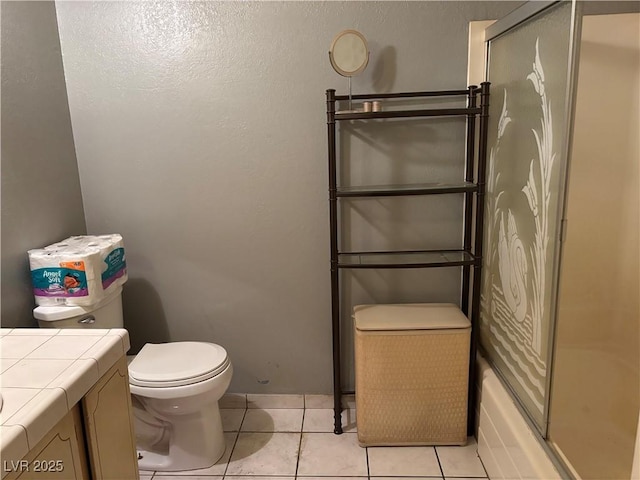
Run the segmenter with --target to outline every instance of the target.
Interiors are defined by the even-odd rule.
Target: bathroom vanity
[[[95,329],[0,329],[0,381],[3,404],[0,413],[0,438],[1,476],[3,480],[54,479],[135,479],[139,478],[127,365],[125,354],[130,346],[127,330],[121,329],[99,330]]]

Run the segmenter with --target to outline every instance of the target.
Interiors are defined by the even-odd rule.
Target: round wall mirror
[[[351,77],[360,74],[367,66],[369,59],[369,54],[367,42],[363,35],[359,32],[355,30],[345,30],[337,34],[333,41],[329,53],[331,64],[335,71],[341,75],[347,77]]]

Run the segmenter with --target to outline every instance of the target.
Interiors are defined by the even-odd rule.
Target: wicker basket
[[[361,446],[408,445],[464,445],[466,441],[470,322],[457,306],[450,304],[400,304],[396,305],[363,305],[354,307],[355,343],[356,402],[358,439]]]

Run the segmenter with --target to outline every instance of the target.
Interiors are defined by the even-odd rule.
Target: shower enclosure
[[[530,2],[487,29],[487,79],[492,85],[492,104],[490,108],[489,150],[484,240],[485,244],[480,321],[482,350],[567,472],[578,478],[627,479],[631,477],[640,403],[640,348],[639,171],[640,13],[610,14],[603,3],[580,4],[575,2]]]

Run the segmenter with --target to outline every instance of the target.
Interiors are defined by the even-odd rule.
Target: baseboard
[[[333,395],[313,394],[254,394],[226,393],[221,399],[219,403],[220,408],[231,409],[259,408],[264,409],[299,408],[314,409],[333,409]],[[355,409],[355,400],[354,395],[343,395],[342,404],[345,409]]]

